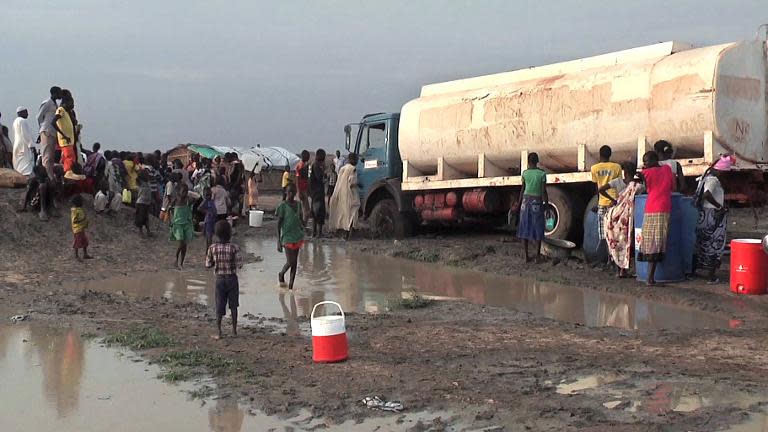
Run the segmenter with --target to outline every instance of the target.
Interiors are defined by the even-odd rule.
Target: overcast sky
[[[72,0],[68,1],[0,1],[0,122],[10,126],[17,105],[28,106],[33,117],[52,84],[73,90],[87,146],[99,140],[106,149],[152,150],[189,142],[231,146],[282,146],[292,150],[343,147],[343,126],[369,112],[399,111],[404,103],[418,96],[421,85],[571,59],[674,39],[702,46],[754,37],[758,24],[768,21],[767,0],[664,0],[642,1],[590,0],[573,1],[535,0],[464,1],[437,0],[337,1],[173,0]]]

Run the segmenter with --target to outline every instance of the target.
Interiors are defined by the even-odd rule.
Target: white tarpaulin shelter
[[[236,147],[214,146],[210,147],[221,153],[231,153],[233,152],[238,154],[238,158],[241,160],[246,171],[251,171],[256,166],[256,172],[258,173],[267,166],[266,159],[261,148],[253,148],[247,149]]]
[[[300,158],[295,154],[281,147],[268,147],[264,148],[257,148],[263,155],[267,165],[271,169],[282,170],[288,167],[293,170],[300,161]]]

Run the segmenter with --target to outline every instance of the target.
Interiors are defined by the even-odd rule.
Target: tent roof
[[[295,154],[281,147],[267,147],[265,148],[258,148],[263,154],[267,164],[270,168],[277,169],[284,169],[287,165],[292,171],[300,161],[300,158]]]
[[[205,145],[190,144],[187,147],[189,150],[199,154],[204,157],[209,159],[213,159],[217,156],[224,155],[215,149],[209,146]]]
[[[258,147],[246,148],[238,147],[216,146],[201,144],[190,144],[178,145],[176,148],[185,148],[202,156],[209,159],[213,159],[217,156],[222,156],[226,153],[231,152],[237,153],[247,170],[253,169],[254,165],[258,164],[257,172],[264,168],[279,169],[283,169],[287,166],[291,169],[295,169],[296,165],[301,161],[297,155],[286,149],[281,147]]]

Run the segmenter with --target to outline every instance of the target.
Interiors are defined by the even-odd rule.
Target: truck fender
[[[412,204],[407,198],[403,197],[399,179],[388,179],[377,181],[369,191],[368,195],[365,198],[363,206],[363,214],[368,217],[376,203],[384,197],[388,197],[394,199],[397,205],[398,211],[403,212],[412,211]]]

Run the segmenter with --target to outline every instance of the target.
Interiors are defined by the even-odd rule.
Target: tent
[[[250,171],[256,167],[256,172],[258,173],[267,166],[266,160],[260,148],[253,148],[247,149],[236,147],[212,146],[210,148],[220,153],[218,154],[222,156],[226,153],[237,153],[240,160],[242,161],[246,171]]]
[[[300,162],[300,158],[295,154],[281,147],[269,147],[265,148],[258,148],[255,150],[261,150],[267,165],[270,169],[283,171],[288,166],[291,170],[295,170],[296,165]]]
[[[288,150],[280,147],[271,147],[267,148],[255,147],[246,149],[239,147],[215,146],[200,144],[181,144],[166,153],[169,160],[180,159],[185,166],[190,159],[193,153],[199,154],[203,157],[209,159],[213,159],[226,153],[237,153],[247,171],[252,170],[256,164],[257,167],[256,172],[266,169],[269,170],[277,170],[281,172],[288,166],[292,171],[300,161],[299,157]]]
[[[218,156],[222,156],[223,152],[218,151],[213,147],[205,145],[194,144],[190,144],[186,147],[192,152],[200,154],[203,157],[209,159],[213,159]]]

